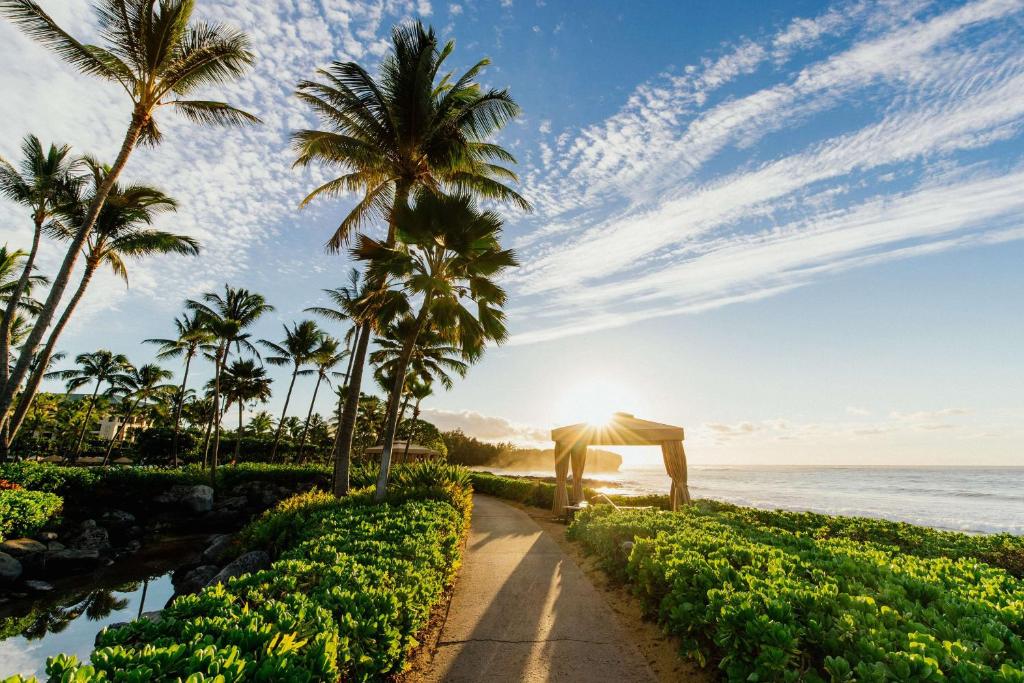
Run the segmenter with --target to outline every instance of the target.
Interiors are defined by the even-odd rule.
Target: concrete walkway
[[[466,554],[437,651],[425,678],[429,681],[465,681],[493,683],[526,681],[647,682],[655,680],[646,662],[584,573],[526,513],[490,497],[476,495]]]

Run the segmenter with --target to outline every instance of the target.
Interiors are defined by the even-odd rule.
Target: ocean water
[[[825,467],[803,466],[713,466],[691,465],[689,472],[690,493],[693,497],[715,499],[746,506],[889,519],[949,530],[977,533],[1007,532],[1024,535],[1024,467],[980,468],[939,467]],[[617,473],[586,473],[585,478],[609,482],[608,487],[596,486],[599,491],[629,495],[668,492],[669,480],[663,469],[623,469]],[[480,467],[496,473],[552,477],[553,471],[519,472]]]

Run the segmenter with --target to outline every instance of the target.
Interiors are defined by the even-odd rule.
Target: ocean
[[[1007,532],[1024,535],[1024,467],[963,468],[959,467],[828,467],[802,466],[713,466],[691,465],[689,472],[690,493],[694,498],[709,498],[752,507],[890,519],[947,530],[975,533]],[[616,473],[585,473],[587,479],[610,482],[608,487],[596,486],[599,491],[629,495],[668,492],[669,482],[663,469],[623,469]],[[501,474],[540,476],[553,476],[553,471],[516,471],[493,468],[476,468]]]

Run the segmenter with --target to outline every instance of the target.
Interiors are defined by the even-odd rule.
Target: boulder
[[[231,496],[218,500],[215,507],[219,510],[230,510],[234,511],[241,510],[248,506],[249,502],[248,498],[245,496]]]
[[[55,552],[56,551],[63,550],[67,547],[65,545],[57,541],[52,541],[47,544],[47,550]]]
[[[207,582],[207,586],[221,583],[225,583],[231,578],[256,571],[268,567],[270,563],[270,557],[265,551],[252,551],[242,555],[227,565],[211,579]]]
[[[0,551],[4,552],[16,558],[22,558],[44,552],[47,548],[43,543],[29,538],[19,538],[17,539],[9,539],[0,544]]]
[[[184,595],[198,592],[209,583],[211,579],[219,573],[219,569],[216,565],[208,564],[197,567],[186,573],[182,579],[175,584],[175,595]]]
[[[224,559],[227,552],[230,548],[235,537],[230,534],[222,534],[214,537],[209,544],[200,557],[200,561],[205,564],[212,564],[219,565]]]
[[[21,562],[5,552],[0,552],[0,585],[8,585],[13,583],[19,579],[22,573],[22,566]]]
[[[136,524],[136,517],[130,513],[120,510],[112,510],[103,514],[100,519],[103,526],[109,531],[111,536],[121,542],[138,535],[137,531],[139,528]]]
[[[52,576],[59,576],[67,574],[82,573],[94,570],[99,563],[100,555],[96,549],[65,549],[56,551],[49,551],[44,555],[46,572]]]
[[[83,523],[80,533],[69,542],[71,548],[77,550],[94,550],[98,552],[103,552],[109,550],[111,545],[108,531],[104,528],[96,525],[95,520],[86,520],[92,524]]]
[[[156,502],[174,507],[180,508],[192,513],[205,513],[213,509],[214,497],[214,492],[211,487],[204,485],[189,486],[185,485],[176,485],[166,492],[156,497]]]

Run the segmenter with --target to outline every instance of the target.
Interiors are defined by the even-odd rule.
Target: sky
[[[324,244],[354,196],[297,208],[302,196],[331,176],[318,169],[293,169],[288,134],[317,124],[293,95],[295,83],[333,61],[356,60],[373,71],[386,50],[392,25],[420,18],[457,43],[449,66],[459,72],[486,55],[493,61],[481,79],[488,86],[509,88],[524,113],[496,138],[517,157],[522,192],[537,208],[529,215],[505,208],[506,236],[523,265],[508,275],[510,340],[487,354],[455,388],[424,401],[424,418],[487,439],[546,446],[550,428],[620,410],[685,427],[689,461],[704,464],[942,465],[1024,465],[1024,135],[1024,0],[780,2],[477,0],[449,3],[432,0],[200,0],[198,15],[243,29],[250,35],[259,61],[250,76],[220,91],[221,97],[262,117],[264,125],[241,130],[200,129],[161,111],[164,144],[135,152],[123,177],[159,186],[181,203],[159,226],[195,236],[205,248],[200,258],[168,257],[130,265],[130,289],[107,272],[95,282],[59,346],[72,354],[106,347],[147,363],[155,351],[142,338],[168,336],[184,299],[229,283],[262,292],[277,309],[254,329],[254,336],[278,340],[282,324],[309,316],[302,309],[326,303],[320,290],[345,283],[348,257],[324,252]],[[115,155],[131,109],[116,87],[76,73],[4,22],[0,29],[0,154],[11,159],[28,132],[110,160]],[[43,0],[42,5],[75,36],[96,36],[86,0]],[[0,242],[28,246],[31,226],[22,208],[0,202]],[[313,381],[300,379],[288,414],[305,415]],[[271,368],[277,393],[266,409],[280,412],[288,373]],[[43,271],[52,271],[61,254],[52,243],[42,251]],[[330,410],[330,392],[322,392],[317,410]]]

